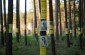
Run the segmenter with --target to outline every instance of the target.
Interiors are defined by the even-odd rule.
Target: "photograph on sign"
[[[43,46],[47,46],[47,37],[45,36],[40,36],[40,45]]]
[[[46,31],[47,29],[47,22],[45,21],[41,21],[40,25],[41,23],[40,27],[40,31]]]

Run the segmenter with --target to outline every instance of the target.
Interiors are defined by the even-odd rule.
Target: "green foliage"
[[[77,8],[75,8],[75,17],[78,17],[79,11],[79,9]],[[74,14],[74,9],[72,9],[72,14]]]
[[[4,47],[0,47],[0,55],[5,55],[5,48]]]
[[[83,46],[85,46],[85,37],[82,38],[83,42]]]
[[[39,49],[39,44],[36,40],[34,36],[30,34],[30,35],[27,36],[28,40],[28,44],[26,47],[24,44],[24,37],[25,39],[24,35],[21,35],[20,40],[20,41],[18,44],[16,41],[16,36],[13,36],[13,55],[29,55],[27,54],[32,55],[36,55],[34,54],[39,55],[40,50]],[[74,36],[71,40],[72,43],[70,48],[67,47],[67,43],[66,40],[67,42],[66,37],[64,34],[62,37],[61,36],[59,36],[64,39],[62,41],[62,39],[58,41],[55,42],[56,44],[55,48],[56,46],[56,54],[59,55],[85,55],[85,51],[84,53],[85,50],[81,50],[79,46],[79,42],[78,38],[74,38]],[[48,44],[49,42],[47,49],[47,55],[52,55],[51,42],[50,38],[51,40],[50,35],[46,36],[48,37]],[[5,49],[6,48],[2,47],[0,49],[0,55],[5,55]],[[83,37],[83,46],[85,46],[85,37]]]

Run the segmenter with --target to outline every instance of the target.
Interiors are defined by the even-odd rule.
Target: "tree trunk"
[[[83,49],[82,42],[83,32],[82,34],[83,24],[83,15],[82,17],[83,13],[83,7],[82,3],[83,5],[83,0],[79,0],[79,38],[80,48]]]
[[[39,8],[41,14],[41,0],[39,0]]]
[[[20,22],[19,9],[19,0],[16,0],[16,41],[19,42],[20,36]]]
[[[34,0],[34,35],[37,41],[38,41],[38,36],[36,32],[37,26],[37,21],[36,10],[36,2],[35,4],[36,0]]]
[[[75,8],[76,10],[75,0],[74,1],[74,5],[73,3],[74,11],[74,36],[76,39],[76,15],[75,10],[76,12]]]
[[[60,0],[59,1],[59,7],[58,5],[59,9],[59,13],[60,25],[60,37],[62,37],[62,22],[61,13],[60,4]]]
[[[1,45],[4,46],[4,41],[3,30],[3,19],[2,8],[2,0],[0,0],[0,27],[1,31],[0,29],[1,41]]]
[[[13,0],[8,0],[8,18],[7,22],[8,20],[7,25],[7,31],[6,44],[6,55],[12,55],[12,35],[13,23]]]
[[[67,9],[66,0],[64,0],[64,4],[65,14],[65,25],[66,23],[65,27],[66,25],[65,29],[66,27],[65,33],[66,31],[67,42],[67,46],[70,47],[70,42],[69,38],[68,27],[67,16]]]
[[[40,29],[40,55],[48,55],[46,54],[47,52],[47,32],[46,34],[47,28],[47,18],[46,20],[47,16],[47,8],[46,10],[47,6],[47,0],[41,0],[41,13],[40,26],[39,25]]]
[[[51,36],[50,34],[51,38],[52,50],[52,55],[56,55],[55,45],[54,32],[54,24],[53,13],[52,0],[49,0],[49,12],[50,24],[50,28]]]
[[[6,0],[3,0],[4,10],[4,42],[6,42]]]
[[[27,0],[25,0],[25,11],[24,18],[25,30],[24,34],[25,36],[25,45],[27,45],[27,38],[26,29],[26,25],[27,23],[26,22],[26,17],[27,19],[26,15],[27,16],[26,8],[27,4],[26,6],[27,2],[26,4]]]
[[[83,0],[84,5],[83,16],[84,28],[83,26],[84,30],[83,28],[84,35],[85,37],[85,0]]]
[[[71,0],[68,0],[68,13],[69,25],[69,29],[70,33],[69,31],[69,35],[72,39],[72,24],[71,13],[71,3],[70,5]]]
[[[59,35],[58,24],[58,16],[59,18],[58,13],[58,7],[59,9],[58,4],[58,0],[55,0],[55,9],[56,13],[55,11],[56,21],[56,39],[59,40]]]

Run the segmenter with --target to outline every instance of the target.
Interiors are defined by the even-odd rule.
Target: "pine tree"
[[[58,16],[59,18],[58,13],[58,5],[59,1],[58,3],[59,0],[55,0],[55,9],[56,13],[55,11],[56,21],[56,39],[59,40],[59,35],[58,24]]]
[[[50,29],[51,35],[50,33],[51,38],[52,50],[52,55],[56,55],[55,45],[54,32],[54,27],[53,14],[53,9],[52,4],[52,0],[49,0],[49,12],[50,24]]]
[[[41,14],[41,0],[39,0],[39,8]]]
[[[68,0],[68,13],[69,25],[69,32],[70,30],[69,35],[72,39],[72,24],[71,13],[71,0]]]
[[[8,0],[8,14],[7,27],[7,31],[6,44],[6,55],[12,55],[13,54],[12,51],[12,35],[13,23],[13,0]]]
[[[74,9],[74,36],[76,39],[76,12],[75,14],[76,9],[75,11],[76,7],[75,0],[74,1],[73,5]]]
[[[27,5],[26,1],[27,3],[27,0],[25,0],[25,11],[24,18],[25,30],[24,34],[25,36],[25,45],[27,45],[27,39],[26,28],[26,23],[27,25],[26,20],[27,16],[26,18],[27,14],[26,9]]]
[[[16,37],[17,41],[18,42],[19,42],[20,36],[20,22],[19,9],[19,0],[16,0],[16,33],[17,39]]]
[[[38,36],[36,32],[37,26],[37,21],[36,10],[36,2],[35,4],[36,0],[34,0],[34,35],[37,41],[38,41]]]
[[[60,4],[60,0],[59,0],[58,4],[59,3],[58,7],[59,7],[58,11],[59,9],[59,13],[60,25],[60,37],[62,37],[62,22],[61,13]]]
[[[83,31],[82,33],[83,29],[82,31],[83,27],[83,0],[79,0],[79,28],[78,26],[79,34],[79,38],[80,48],[83,49],[82,43]]]
[[[83,10],[83,18],[84,26],[83,24],[84,28],[83,26],[84,37],[85,35],[85,0],[83,0],[84,9]]]
[[[2,0],[0,0],[0,27],[1,31],[0,29],[1,41],[1,45],[3,46],[4,45],[4,41],[3,30],[3,19],[2,8]]]
[[[67,42],[67,46],[70,47],[70,42],[69,38],[68,27],[67,16],[67,7],[66,2],[67,4],[66,0],[64,0],[64,4],[65,16],[65,27],[66,25],[65,29],[66,27],[65,33],[66,31]]]
[[[47,0],[41,0],[41,7],[40,5],[41,9],[41,13],[40,26],[39,25],[40,29],[40,55],[48,55],[46,54],[47,52],[47,38],[46,40],[47,36],[47,32],[46,34],[47,28],[47,19],[46,21],[47,15],[47,8],[46,10],[47,6]]]
[[[4,26],[3,31],[4,29],[4,41],[6,41],[6,0],[3,0],[4,10]]]

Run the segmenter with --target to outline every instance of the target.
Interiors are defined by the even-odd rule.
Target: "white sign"
[[[41,21],[40,26],[40,31],[46,31],[47,29],[47,22],[45,21]]]
[[[45,36],[40,36],[40,45],[43,46],[47,46],[47,37]]]

